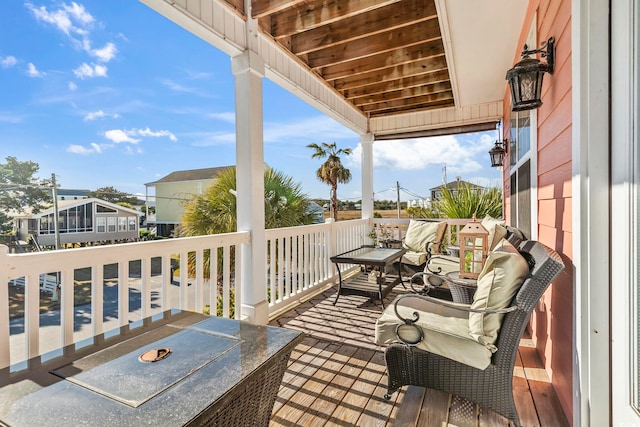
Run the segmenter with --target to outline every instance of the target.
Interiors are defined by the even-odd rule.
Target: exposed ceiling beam
[[[445,100],[427,104],[423,105],[414,106],[410,107],[404,106],[397,108],[392,108],[382,109],[377,111],[373,111],[368,113],[370,117],[379,117],[387,115],[393,115],[411,112],[411,113],[418,112],[440,109],[454,106],[453,105],[453,99],[449,100]]]
[[[278,12],[290,7],[296,6],[298,4],[304,3],[305,0],[252,0],[251,16],[255,19],[262,18],[264,16]]]
[[[307,54],[307,62],[310,68],[314,69],[370,56],[384,52],[388,52],[397,49],[415,45],[440,38],[439,24],[436,19],[431,19],[424,22],[420,22],[409,26],[387,32],[375,34],[369,37],[362,38],[326,48],[322,48],[311,52]]]
[[[291,8],[282,11],[271,16],[270,34],[276,39],[312,29],[353,16],[365,13],[377,8],[400,2],[402,0],[312,0]]]
[[[437,56],[439,57],[430,58],[417,61],[408,64],[404,64],[351,77],[348,77],[334,81],[333,85],[337,90],[341,91],[371,84],[377,82],[382,82],[400,79],[405,77],[443,70],[447,70],[447,64],[444,56]]]
[[[443,82],[441,83],[422,85],[410,88],[400,90],[383,92],[375,95],[368,95],[352,99],[351,101],[355,106],[360,106],[394,100],[419,97],[419,96],[439,93],[444,92],[451,92],[451,86],[450,82]]]
[[[435,5],[425,6],[424,0],[407,0],[401,3],[379,8],[369,12],[346,18],[339,21],[291,36],[291,50],[297,54],[302,54],[358,39],[362,37],[370,37],[377,33],[387,33],[403,27],[430,19],[437,19]]]
[[[373,95],[390,91],[399,90],[403,88],[408,88],[425,85],[425,82],[432,83],[449,82],[449,75],[447,70],[443,70],[431,73],[423,73],[430,75],[426,76],[421,74],[394,80],[385,82],[374,82],[369,85],[345,90],[341,92],[347,99],[351,99],[367,95]]]
[[[444,47],[440,38],[432,41],[387,52],[352,61],[345,62],[335,65],[322,68],[318,70],[325,80],[330,81],[345,77],[373,71],[412,62],[421,59],[442,55],[444,54]]]
[[[423,105],[427,106],[430,104],[439,103],[445,101],[453,102],[453,95],[451,91],[447,91],[441,93],[425,95],[416,97],[382,102],[374,104],[364,105],[360,108],[366,113],[369,112],[373,112],[381,110],[387,110],[393,108],[408,108]]]

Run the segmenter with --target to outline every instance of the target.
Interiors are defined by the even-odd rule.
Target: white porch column
[[[232,58],[232,71],[235,77],[236,127],[237,230],[251,232],[251,244],[241,246],[242,267],[241,274],[241,297],[242,315],[254,324],[266,324],[268,320],[268,306],[265,289],[265,270],[266,260],[265,256],[264,195],[263,111],[262,80],[264,76],[264,60],[250,49],[240,55]]]
[[[360,135],[360,141],[362,148],[362,157],[361,161],[362,165],[362,209],[361,214],[363,219],[369,219],[373,218],[374,207],[373,200],[373,146],[374,136],[370,133]]]

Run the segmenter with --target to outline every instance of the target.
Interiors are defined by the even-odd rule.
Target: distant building
[[[60,236],[60,244],[84,244],[89,243],[135,241],[139,239],[139,212],[96,198],[76,200],[62,200],[58,202],[59,221],[57,230]],[[31,237],[41,246],[55,246],[56,226],[55,222],[54,209],[53,207],[36,214],[22,214],[14,217],[14,227],[18,240],[28,242]]]
[[[478,192],[486,190],[486,187],[481,186],[465,181],[461,180],[461,176],[457,176],[455,181],[450,182],[445,185],[444,184],[430,189],[431,196],[431,200],[434,201],[441,199],[443,195],[443,189],[445,188],[449,191],[454,195],[457,195],[459,188],[463,188],[467,186],[471,189],[471,192]]]
[[[324,223],[325,219],[324,218],[324,209],[320,205],[315,202],[311,201],[307,209],[307,212],[312,215],[313,219],[313,223]]]
[[[64,200],[80,200],[87,199],[89,194],[90,190],[76,189],[63,189],[61,188],[56,190],[57,199],[61,201]]]
[[[176,226],[180,224],[184,210],[184,202],[190,200],[191,197],[202,194],[205,190],[213,184],[218,174],[225,170],[234,167],[232,166],[219,167],[177,171],[173,172],[155,181],[145,184],[148,190],[152,186],[155,190],[155,221],[149,218],[147,222],[149,226],[155,226],[157,235],[166,237],[171,236]]]

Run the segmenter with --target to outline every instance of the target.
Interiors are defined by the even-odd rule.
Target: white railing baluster
[[[75,291],[74,280],[74,269],[65,269],[61,271],[59,294],[61,335],[62,346],[65,347],[72,345],[74,341],[74,314],[75,309],[74,304],[74,295]]]
[[[188,255],[186,251],[184,252],[180,252],[179,258],[180,260],[180,274],[179,297],[179,309],[188,310],[187,303],[188,278],[189,268]]]
[[[161,272],[160,303],[161,311],[165,311],[171,308],[169,290],[171,283],[171,278],[172,274],[171,269],[171,255],[162,255]]]
[[[10,333],[9,295],[9,279],[7,265],[7,260],[8,248],[5,246],[0,246],[0,371],[4,369],[10,365],[11,358]]]
[[[151,258],[147,256],[141,259],[141,318],[145,319],[152,314],[150,310],[151,310]]]
[[[196,312],[201,313],[204,307],[203,283],[204,277],[204,251],[200,249],[196,251],[196,266],[195,289],[195,301],[194,303]]]
[[[91,299],[91,321],[92,329],[91,327],[92,336],[96,337],[104,332],[103,327],[104,289],[104,274],[103,265],[93,265],[91,277],[92,278],[91,289],[92,298]]]
[[[25,276],[25,287],[24,291],[25,295],[24,310],[24,328],[26,336],[26,357],[29,359],[39,356],[39,315],[40,301],[39,278],[39,274],[33,273]]]
[[[234,257],[235,261],[234,282],[235,302],[234,313],[234,319],[241,319],[241,310],[242,292],[242,288],[240,284],[242,279],[242,258],[238,255],[239,251],[239,245],[235,245],[233,246],[235,256]]]
[[[222,317],[229,317],[230,299],[230,249],[228,245],[223,246],[223,279],[222,302]],[[234,284],[234,288],[239,288],[238,284]],[[236,254],[237,257],[237,251]]]
[[[118,263],[118,288],[117,292],[118,300],[118,327],[126,327],[129,323],[129,275],[129,261],[122,261]]]
[[[285,284],[286,278],[286,259],[285,254],[286,250],[285,248],[287,244],[285,238],[276,239],[277,249],[277,261],[276,268],[277,272],[276,287],[276,294],[274,294],[274,299],[277,301],[281,301],[287,297]]]
[[[210,256],[210,296],[209,303],[210,315],[217,316],[217,301],[220,294],[218,284],[218,248],[214,248],[216,249],[211,249]]]

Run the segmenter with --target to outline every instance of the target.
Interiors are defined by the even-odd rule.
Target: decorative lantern
[[[492,167],[498,167],[503,166],[503,162],[506,152],[507,141],[506,139],[501,142],[499,141],[495,141],[495,145],[489,152]]]
[[[522,60],[513,66],[513,68],[507,71],[506,78],[509,83],[512,102],[512,111],[518,111],[529,110],[538,108],[542,105],[541,96],[541,91],[544,73],[546,72],[553,74],[554,70],[555,56],[555,39],[552,37],[543,43],[544,49],[539,49],[529,50],[527,45],[524,46],[524,50],[521,54]],[[539,60],[535,58],[530,58],[529,55],[539,53],[542,57],[547,59],[547,63],[543,63]]]
[[[488,231],[482,226],[481,222],[476,219],[474,214],[472,221],[466,224],[464,228],[458,232],[458,239],[460,250],[460,255],[459,278],[477,279],[484,265],[488,252]]]

